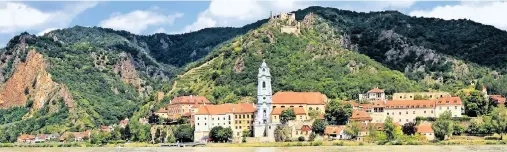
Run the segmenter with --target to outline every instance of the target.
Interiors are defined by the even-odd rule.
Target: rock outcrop
[[[46,64],[43,58],[43,56],[34,50],[30,50],[27,55],[26,60],[27,61],[18,63],[12,75],[6,82],[2,87],[0,93],[0,107],[4,108],[8,107],[17,106],[25,106],[27,100],[33,100],[33,108],[37,109],[43,106],[46,102],[50,100],[52,94],[59,91],[58,84],[53,81],[50,74],[46,70]]]

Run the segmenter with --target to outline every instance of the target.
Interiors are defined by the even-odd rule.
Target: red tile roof
[[[18,135],[18,139],[25,140],[34,140],[35,138],[35,136],[33,135],[23,134],[19,136]]]
[[[272,103],[275,104],[301,104],[320,105],[325,105],[327,101],[327,96],[319,92],[278,92],[273,95]]]
[[[123,119],[125,120],[121,120],[120,123],[122,125],[127,125],[129,121],[128,119]]]
[[[433,133],[432,126],[432,124],[430,123],[423,123],[417,126],[417,132],[420,133]]]
[[[445,97],[438,99],[436,103],[438,105],[462,105],[462,101],[461,101],[460,97]]]
[[[256,109],[251,103],[240,103],[238,104],[230,104],[212,105],[208,105],[202,106],[197,109],[196,115],[217,115],[231,113],[237,114],[238,113],[253,113],[257,110]]]
[[[339,126],[326,126],[324,134],[328,134],[326,135],[333,134],[338,134],[347,127],[345,125],[341,125]]]
[[[273,109],[271,115],[281,115],[282,111],[288,109],[293,108],[291,109],[295,109],[294,110],[295,115],[306,115],[306,113],[304,109],[305,108],[299,107],[293,107],[285,108],[277,107]]]
[[[368,129],[370,126],[374,126],[377,131],[383,131],[385,126],[384,127],[384,123],[372,123],[364,124],[366,123],[361,123],[361,127],[360,125],[361,128],[360,128],[362,132],[368,131]],[[394,124],[397,126],[399,125]]]
[[[492,101],[496,102],[498,104],[505,104],[506,100],[506,98],[500,95],[489,95],[489,97],[491,100]]]
[[[308,125],[303,125],[300,130],[303,131],[310,131],[313,129]]]
[[[352,112],[352,116],[348,119],[350,120],[357,121],[372,120],[372,119],[367,112],[366,112],[362,110],[353,110]]]
[[[206,97],[202,96],[180,96],[173,99],[170,104],[199,104],[204,103],[209,104],[211,103]]]
[[[384,90],[382,90],[377,87],[378,88],[374,88],[368,91],[368,93],[384,93]]]

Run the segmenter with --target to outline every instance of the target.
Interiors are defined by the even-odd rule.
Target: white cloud
[[[54,30],[57,30],[59,28],[48,28],[38,33],[37,36],[41,36]]]
[[[356,2],[352,5],[348,4],[346,5],[342,5],[343,2],[330,3],[328,2],[306,1],[292,0],[277,0],[267,1],[245,0],[212,0],[208,8],[200,13],[197,18],[196,21],[191,24],[184,27],[182,31],[175,33],[182,33],[199,30],[203,28],[221,26],[231,26],[236,27],[251,23],[261,19],[268,18],[271,11],[274,14],[285,12],[295,11],[298,9],[302,9],[311,6],[330,6],[340,8],[344,8],[357,11],[369,11],[376,10],[374,11],[389,9],[402,9],[411,7],[415,2],[415,0],[376,1],[374,2]]]
[[[0,23],[0,33],[10,33],[22,31],[33,30],[38,30],[45,29],[51,27],[65,27],[71,22],[73,18],[88,9],[94,7],[98,4],[95,2],[84,2],[74,3],[65,7],[61,10],[52,11],[48,12],[42,11],[19,2],[7,2],[0,6],[0,20],[3,20]]]
[[[485,24],[492,25],[498,28],[502,29],[507,30],[507,21],[505,18],[505,14],[507,14],[507,2],[499,2],[464,2],[460,4],[451,6],[449,5],[436,7],[431,10],[419,10],[410,12],[410,15],[415,16],[429,17],[433,17],[440,18],[448,20],[453,19],[468,19]]]
[[[182,33],[199,30],[204,28],[220,26],[233,27],[241,26],[264,18],[268,18],[271,10],[274,13],[290,11],[297,9],[297,7],[302,7],[304,6],[297,5],[295,0],[290,0],[262,1],[250,0],[212,0],[208,8],[199,14],[195,22],[183,28],[183,30],[176,33]]]
[[[175,13],[168,15],[158,12],[151,10],[137,10],[126,14],[116,13],[111,16],[107,19],[103,20],[99,23],[99,26],[121,30],[125,30],[134,33],[138,34],[146,30],[150,26],[170,25],[174,23],[177,18],[183,17],[184,13]]]

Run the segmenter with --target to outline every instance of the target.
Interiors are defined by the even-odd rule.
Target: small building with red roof
[[[284,110],[288,110],[291,109],[293,110],[296,117],[295,120],[298,121],[303,121],[308,119],[308,118],[306,111],[301,107],[296,107],[290,108],[292,107],[286,108],[287,107],[281,108],[282,107],[277,107],[273,109],[270,115],[271,115],[271,121],[274,123],[280,123],[280,116]]]
[[[418,133],[425,136],[427,140],[434,140],[435,138],[434,132],[432,128],[432,124],[430,123],[424,122],[426,123],[422,123],[416,127],[417,129],[417,133]]]
[[[180,96],[173,99],[170,103],[156,111],[155,114],[162,118],[166,118],[175,120],[185,115],[190,116],[194,108],[198,108],[201,105],[211,104],[211,103],[206,97],[202,96],[195,96],[189,95],[191,96]]]
[[[384,90],[380,89],[377,87],[370,90],[363,94],[359,94],[359,101],[364,102],[364,101],[368,101],[385,100],[386,99]]]

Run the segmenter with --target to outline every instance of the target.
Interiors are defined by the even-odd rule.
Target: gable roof
[[[367,93],[384,93],[384,90],[380,89],[377,87],[375,88],[374,88],[368,91]]]
[[[272,102],[274,104],[301,104],[320,105],[325,105],[327,101],[327,96],[319,92],[278,92],[273,95]]]
[[[35,135],[21,134],[23,135],[18,136],[18,139],[25,140],[34,140],[35,139]]]
[[[198,108],[197,109],[197,113],[196,111],[195,115],[218,115],[231,113],[235,114],[244,113],[253,113],[257,110],[256,109],[252,104],[248,103],[241,103],[237,104],[230,104],[210,105],[205,105]]]
[[[432,124],[430,123],[423,123],[417,126],[417,132],[420,133],[433,133],[432,126],[431,128]]]
[[[326,126],[324,133],[325,134],[340,134],[341,132],[342,131],[347,127],[344,125],[335,126],[331,125],[332,126]]]
[[[190,95],[192,96],[180,96],[173,99],[170,104],[200,104],[204,103],[208,104],[211,103],[206,97],[202,96],[194,96]]]
[[[368,120],[372,120],[372,119],[366,111],[360,110],[353,110],[352,113],[351,118],[350,116],[349,120],[358,121]]]
[[[308,125],[304,125],[299,129],[302,131],[310,131],[313,129]]]
[[[306,115],[306,113],[304,109],[305,108],[299,107],[293,107],[285,108],[277,107],[273,109],[271,113],[271,115],[281,115],[282,111],[288,109],[292,108],[294,111],[295,115]]]
[[[493,101],[499,104],[505,104],[506,100],[506,98],[500,95],[489,95],[488,97]]]

